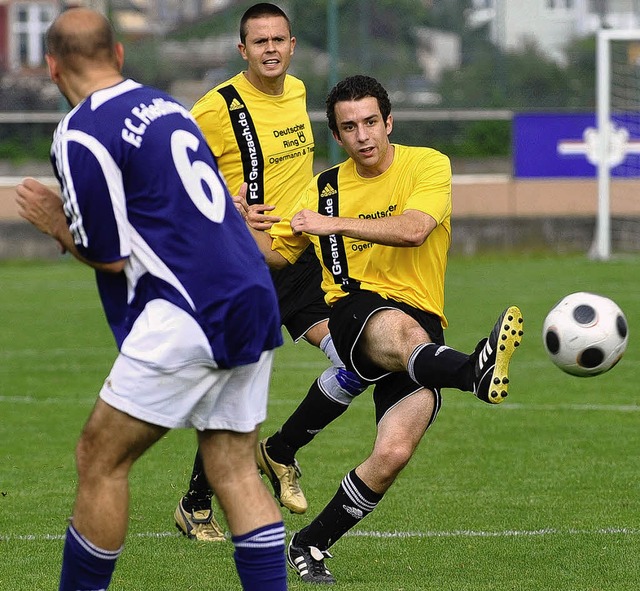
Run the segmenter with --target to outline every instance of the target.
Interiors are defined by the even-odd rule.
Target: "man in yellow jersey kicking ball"
[[[193,106],[192,112],[203,132],[231,192],[234,196],[245,181],[248,185],[247,199],[257,211],[286,211],[295,203],[313,175],[314,138],[306,107],[306,90],[303,82],[287,73],[296,44],[287,15],[276,5],[260,2],[249,8],[241,18],[239,52],[247,63],[247,69],[212,89]],[[295,265],[272,274],[278,297],[281,320],[294,341],[305,340],[322,349],[332,363],[313,383],[299,407],[276,433],[260,442],[257,452],[258,466],[268,477],[281,504],[294,513],[303,513],[307,508],[307,502],[298,481],[300,470],[294,456],[297,450],[311,441],[316,434],[345,411],[352,399],[366,388],[354,374],[346,370],[335,351],[328,328],[329,308],[325,302],[321,284],[322,275],[319,263],[310,248]],[[224,540],[224,533],[216,521],[212,509],[212,491],[205,477],[201,458],[197,452],[188,491],[177,505],[174,515],[177,528],[190,538],[208,541]]]
[[[288,561],[305,582],[331,584],[336,580],[323,563],[332,545],[373,510],[411,458],[427,429],[434,422],[441,404],[440,388],[448,387],[468,391],[487,403],[498,404],[507,396],[509,360],[522,338],[523,318],[518,306],[510,306],[502,313],[488,337],[481,340],[471,356],[444,345],[444,280],[450,240],[451,176],[449,158],[434,149],[390,144],[393,121],[388,93],[378,81],[366,76],[352,76],[338,83],[329,94],[326,105],[328,123],[336,140],[350,158],[313,178],[297,205],[282,217],[258,218],[242,201],[242,190],[236,200],[271,268],[279,268],[295,262],[310,243],[323,267],[323,288],[331,308],[329,327],[338,352],[349,370],[374,387],[377,433],[372,454],[344,477],[334,497],[311,523],[292,537],[287,552]],[[269,233],[259,230],[268,224],[272,222]]]

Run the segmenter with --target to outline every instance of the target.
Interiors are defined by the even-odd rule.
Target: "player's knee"
[[[93,486],[102,479],[119,478],[126,477],[130,464],[122,462],[116,462],[113,456],[102,453],[100,449],[95,445],[95,441],[85,437],[81,437],[76,446],[75,452],[76,468],[79,480],[83,485],[88,483]]]
[[[359,395],[367,388],[367,384],[363,383],[358,376],[342,367],[331,366],[325,370],[318,380],[320,387],[326,396],[339,403],[345,405],[349,405],[355,396]]]
[[[411,445],[404,445],[400,443],[392,445],[387,445],[376,443],[375,454],[377,458],[377,465],[381,466],[386,473],[386,477],[393,479],[404,469],[410,460],[413,454],[413,449]]]
[[[76,469],[80,477],[82,477],[87,474],[91,466],[91,461],[92,455],[90,446],[87,443],[85,439],[81,438],[76,444],[75,453]]]

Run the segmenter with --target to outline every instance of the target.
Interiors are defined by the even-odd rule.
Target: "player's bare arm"
[[[296,234],[305,233],[320,236],[335,234],[388,246],[403,247],[416,247],[421,245],[437,224],[432,216],[417,210],[406,210],[400,215],[374,219],[365,219],[342,217],[329,217],[311,210],[305,209],[295,214],[291,222],[292,229]]]
[[[251,225],[247,224],[248,227],[255,241],[266,260],[268,266],[273,269],[281,269],[290,264],[289,261],[276,251],[272,250],[272,246],[273,240],[268,232],[254,229]]]
[[[61,199],[57,193],[39,181],[30,177],[24,179],[16,188],[16,201],[19,215],[29,222],[42,232],[52,237],[59,243],[62,252],[69,252],[80,261],[100,271],[116,273],[123,270],[125,263],[125,259],[109,263],[102,263],[90,261],[80,255],[74,243],[73,238],[68,228]]]

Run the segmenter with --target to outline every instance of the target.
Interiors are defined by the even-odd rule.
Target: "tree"
[[[558,64],[541,52],[535,43],[529,41],[520,51],[500,52],[495,46],[492,51],[483,51],[458,70],[446,72],[438,88],[442,98],[442,106],[449,108],[504,108],[524,110],[529,109],[563,109],[584,102],[576,98],[576,77],[581,75],[581,70],[573,71]]]

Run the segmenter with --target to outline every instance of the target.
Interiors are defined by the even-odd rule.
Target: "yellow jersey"
[[[244,181],[249,184],[247,200],[249,204],[266,203],[275,206],[274,215],[291,208],[313,176],[313,163],[314,141],[310,120],[306,108],[306,89],[302,81],[290,75],[286,75],[283,94],[275,96],[266,94],[253,87],[242,72],[216,86],[195,103],[191,110],[217,160],[220,171],[224,177],[231,193],[235,195]]]
[[[393,144],[395,148],[393,163],[383,174],[373,178],[364,178],[357,173],[355,163],[350,159],[318,175],[310,182],[298,203],[271,230],[272,248],[293,264],[311,240],[323,268],[323,289],[329,306],[353,290],[360,289],[368,290],[439,316],[445,328],[447,323],[444,313],[444,284],[448,252],[451,240],[451,169],[448,157],[434,149]],[[310,209],[330,216],[358,218],[377,218],[402,214],[406,210],[417,210],[430,215],[438,224],[420,247],[391,247],[338,235],[323,237],[311,235],[293,235],[290,224],[291,216],[303,209]]]

